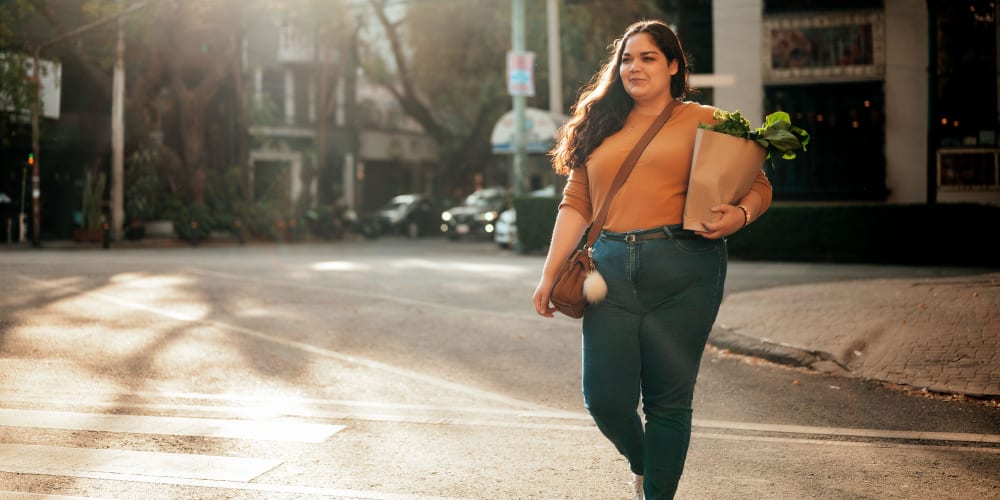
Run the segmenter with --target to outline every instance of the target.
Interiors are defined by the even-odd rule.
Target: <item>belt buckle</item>
[[[636,234],[632,233],[630,233],[625,235],[624,240],[625,242],[630,243],[634,243],[637,241]]]

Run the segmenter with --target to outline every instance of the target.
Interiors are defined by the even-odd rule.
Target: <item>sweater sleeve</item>
[[[751,188],[751,192],[759,195],[761,202],[760,214],[765,213],[771,205],[773,194],[772,186],[763,170],[759,171],[755,180]]]
[[[593,221],[593,211],[590,193],[589,182],[589,178],[586,166],[571,169],[563,194],[563,198],[558,208],[568,207],[575,210],[589,222]]]

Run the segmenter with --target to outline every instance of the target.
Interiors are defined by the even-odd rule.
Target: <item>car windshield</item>
[[[408,195],[398,196],[390,200],[383,208],[386,210],[392,210],[404,207],[413,203],[415,197]]]
[[[465,201],[465,205],[475,207],[483,207],[487,208],[491,207],[495,207],[504,203],[506,196],[502,191],[477,191],[468,196]]]

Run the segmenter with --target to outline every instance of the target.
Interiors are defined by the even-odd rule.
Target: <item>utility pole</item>
[[[554,118],[563,116],[563,103],[561,57],[561,37],[559,7],[560,0],[546,0],[546,8],[549,72],[549,109]],[[550,181],[557,193],[561,193],[560,177],[553,169],[550,173]]]
[[[563,114],[563,107],[561,57],[561,43],[559,9],[559,0],[546,0],[548,52],[549,68],[549,108],[552,113],[558,116]]]
[[[526,159],[525,122],[526,110],[526,97],[521,93],[516,93],[512,98],[515,124],[513,168],[514,179],[513,188],[515,197],[519,197],[523,192],[523,181]],[[525,6],[524,0],[512,0],[512,52],[522,54],[525,50]]]
[[[125,46],[124,37],[124,17],[120,16],[118,20],[116,58],[114,66],[111,126],[112,164],[111,187],[111,238],[115,241],[121,241],[122,236],[124,212],[123,208],[124,196],[124,95],[125,88],[124,59]],[[119,8],[123,0],[118,0]]]
[[[34,53],[32,73],[32,81],[35,87],[35,96],[32,108],[32,193],[32,244],[35,248],[41,245],[40,237],[40,175],[39,134],[39,117],[41,113],[41,103],[42,99],[40,77],[40,53],[42,46],[36,48]]]

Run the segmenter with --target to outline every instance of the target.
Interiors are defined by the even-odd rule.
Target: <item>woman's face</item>
[[[679,71],[677,61],[668,62],[667,58],[662,52],[648,33],[637,33],[626,40],[619,69],[620,77],[627,93],[637,102],[650,102],[663,99],[671,99],[670,87],[671,77]]]

